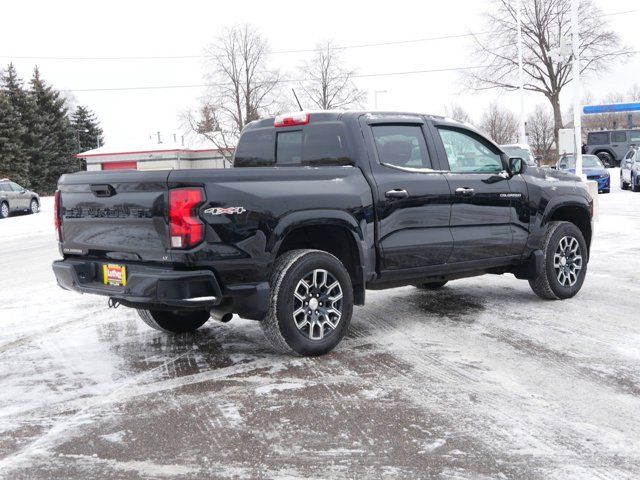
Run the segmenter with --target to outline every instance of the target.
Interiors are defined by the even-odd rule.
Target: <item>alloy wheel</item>
[[[574,236],[563,236],[559,242],[554,257],[554,269],[556,273],[557,279],[561,286],[567,287],[571,287],[576,284],[583,266],[583,259],[579,242]]]
[[[1,207],[2,217],[8,217],[9,213],[9,209],[6,203],[2,203]]]
[[[329,272],[323,269],[316,269],[307,273],[298,283],[294,291],[294,305],[293,318],[298,330],[311,340],[321,340],[336,329],[342,316],[342,304],[343,292],[339,281]]]

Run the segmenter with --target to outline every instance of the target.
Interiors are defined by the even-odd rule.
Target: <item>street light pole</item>
[[[572,66],[572,73],[574,86],[573,111],[575,154],[576,164],[575,173],[581,177],[583,173],[582,166],[582,143],[581,120],[581,97],[580,74],[579,29],[579,0],[571,0],[571,24],[572,46],[573,57]]]
[[[516,0],[517,39],[518,72],[518,74],[519,106],[519,122],[518,135],[520,144],[527,144],[526,136],[524,112],[524,91],[523,68],[522,36],[522,15],[521,0]]]
[[[387,90],[375,90],[374,93],[374,109],[377,110],[378,108],[378,94],[383,93],[387,93]]]

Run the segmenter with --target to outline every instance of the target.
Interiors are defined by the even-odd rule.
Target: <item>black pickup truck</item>
[[[365,291],[409,285],[435,290],[451,280],[483,274],[510,274],[528,280],[534,292],[544,299],[566,299],[578,293],[585,278],[592,234],[592,200],[579,176],[530,166],[520,159],[507,157],[500,148],[471,127],[442,117],[407,113],[338,112],[298,113],[251,122],[241,134],[231,169],[153,171],[85,172],[61,176],[56,197],[55,219],[63,258],[52,265],[60,287],[109,297],[109,304],[136,308],[144,321],[154,328],[174,333],[196,330],[211,317],[226,322],[235,314],[260,321],[266,336],[277,350],[300,355],[320,355],[333,349],[347,332],[354,305],[365,304]]]

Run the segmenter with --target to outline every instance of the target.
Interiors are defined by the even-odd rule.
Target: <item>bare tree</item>
[[[467,112],[463,107],[456,103],[451,103],[450,105],[445,107],[445,114],[449,117],[455,120],[468,123],[472,123],[470,115]]]
[[[534,154],[542,156],[545,161],[551,160],[551,152],[554,142],[554,120],[553,115],[549,108],[539,103],[533,112],[529,116],[527,120],[527,132],[530,146],[532,147]]]
[[[572,80],[570,60],[556,61],[548,51],[559,47],[561,39],[570,34],[570,0],[522,0],[523,67],[525,78],[524,89],[543,94],[550,101],[554,117],[554,136],[557,141],[558,131],[563,126],[560,105],[560,92]],[[494,0],[492,8],[486,14],[488,34],[476,36],[474,57],[484,68],[477,70],[472,70],[467,75],[468,86],[474,90],[493,89],[517,89],[517,76],[518,62],[517,51],[516,2],[509,0]],[[581,57],[581,74],[604,71],[614,60],[630,55],[630,49],[621,46],[618,34],[609,28],[599,8],[595,6],[592,0],[582,0],[579,9],[579,49]]]
[[[338,109],[352,107],[361,107],[366,98],[365,92],[357,88],[353,80],[354,71],[345,67],[340,55],[340,51],[330,40],[322,45],[318,45],[312,58],[299,68],[300,77],[305,79],[298,83],[302,93],[303,103],[310,102],[312,107],[324,110]]]
[[[480,119],[479,128],[487,134],[492,140],[498,144],[506,144],[514,142],[517,137],[518,129],[518,123],[514,114],[510,111],[498,105],[496,101],[489,105],[489,109],[485,111]]]
[[[196,112],[191,111],[186,114],[186,119],[191,129],[200,134],[215,144],[228,159],[230,155],[244,126],[262,116],[270,113],[270,109],[275,106],[276,90],[280,81],[279,72],[268,68],[267,63],[269,50],[267,41],[250,25],[229,27],[206,51],[210,70],[206,76],[210,85],[206,94]]]

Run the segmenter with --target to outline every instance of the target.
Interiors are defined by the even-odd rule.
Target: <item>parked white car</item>
[[[640,147],[632,146],[621,161],[620,170],[620,181],[621,189],[626,190],[630,188],[635,192],[640,192]]]
[[[527,164],[531,166],[537,166],[537,163],[531,149],[529,145],[525,144],[507,144],[499,146],[504,152],[512,158],[520,158],[524,159]]]

